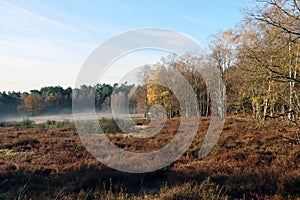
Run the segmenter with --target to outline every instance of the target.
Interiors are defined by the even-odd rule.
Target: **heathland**
[[[235,116],[228,116],[220,138],[210,154],[202,159],[198,158],[199,149],[210,122],[210,118],[202,117],[195,140],[185,154],[172,164],[158,171],[142,174],[133,174],[116,171],[103,165],[88,152],[83,145],[72,122],[66,120],[62,122],[49,121],[38,125],[29,120],[25,120],[15,126],[1,128],[0,141],[0,199],[7,199],[294,199],[299,198],[300,178],[300,149],[297,125],[280,120],[266,122]],[[110,120],[102,120],[102,127],[107,127],[106,134],[114,144],[127,151],[136,152],[148,152],[157,149],[171,141],[179,126],[180,118],[167,119],[163,129],[153,137],[136,139],[118,131]],[[138,119],[134,121],[140,126],[147,126],[150,120]]]

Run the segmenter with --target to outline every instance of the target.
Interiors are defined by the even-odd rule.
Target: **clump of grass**
[[[42,127],[47,129],[51,129],[55,127],[56,121],[52,120],[47,120],[42,126]]]
[[[97,121],[91,120],[82,120],[76,121],[76,127],[80,129],[80,130],[84,130],[88,132],[89,133],[98,133],[111,134],[128,132],[131,130],[132,124],[130,121],[116,118],[104,118],[104,117]],[[122,127],[123,129],[119,128]]]
[[[74,195],[70,194],[67,194],[65,190],[64,192],[65,187],[60,190],[56,192],[54,200],[55,199],[86,199],[105,200],[141,200],[145,199],[142,195],[136,194],[129,194],[124,191],[124,189],[120,188],[121,189],[117,191],[113,191],[112,183],[110,180],[110,185],[108,189],[104,183],[102,189],[97,188],[93,189],[83,190],[82,188],[79,193]],[[156,198],[148,198],[149,200],[152,199],[154,200]]]
[[[0,149],[0,155],[4,157],[5,157],[13,156],[19,153],[16,152],[11,151],[13,150],[7,149]]]
[[[16,124],[16,127],[21,128],[24,130],[26,129],[35,128],[36,126],[35,122],[29,119],[22,119],[24,120],[20,123]]]
[[[211,199],[218,200],[226,200],[229,198],[228,197],[225,193],[222,187],[219,186],[214,183],[208,178],[208,179],[203,182],[200,184],[196,183],[188,182],[182,185],[170,188],[166,186],[161,189],[159,193],[159,199],[166,200],[179,200],[183,199],[188,200],[194,200],[192,199],[203,200]]]
[[[46,129],[62,128],[71,128],[73,127],[73,123],[69,122],[71,121],[67,119],[62,120],[64,121],[60,121],[48,120],[41,126]]]
[[[123,131],[119,126],[119,125],[125,129],[125,130],[129,130],[129,129],[131,126],[130,122],[126,120],[115,118],[102,118],[99,120],[99,124],[101,128],[104,133],[124,133],[124,129]]]
[[[99,124],[101,128],[104,133],[121,133],[122,131],[118,125],[115,119],[113,118],[102,118],[99,120]]]
[[[56,127],[59,128],[72,128],[73,127],[73,123],[69,121],[71,120],[67,119],[63,119],[65,120],[56,122]]]

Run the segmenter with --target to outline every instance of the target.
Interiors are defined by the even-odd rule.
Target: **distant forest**
[[[48,114],[66,114],[72,112],[72,89],[73,88],[69,87],[65,89],[60,86],[51,86],[47,87],[44,87],[39,90],[32,90],[28,93],[29,92],[0,92],[0,106],[1,114],[2,118],[6,116],[8,117],[13,116],[23,115],[32,116]],[[121,91],[127,94],[133,87],[133,85],[121,85],[115,84],[112,86],[108,84],[98,84],[95,86],[88,86],[84,85],[77,89],[74,89],[74,91],[79,91],[83,98],[90,98],[89,94],[91,90],[95,90],[95,101],[97,111],[103,110],[108,111],[110,107],[110,98],[113,91]]]
[[[300,15],[300,7],[298,1],[288,0],[279,1],[268,0],[259,2],[256,7],[245,11],[245,18],[235,27],[218,33],[210,37],[208,58],[211,62],[209,67],[216,70],[222,78],[226,87],[226,99],[227,113],[234,114],[247,115],[257,119],[265,120],[279,117],[295,121],[300,115]],[[151,105],[157,104],[163,106],[168,117],[180,116],[182,113],[171,89],[152,84],[139,85],[132,94],[133,85],[122,84],[122,85],[97,84],[96,86],[83,86],[73,90],[82,99],[89,98],[89,91],[95,90],[95,108],[100,111],[109,111],[112,94],[119,95],[123,99],[129,97],[130,113],[142,113],[146,116]],[[70,113],[72,105],[72,88],[52,87],[43,87],[39,90],[33,90],[29,93],[11,92],[0,92],[0,107],[1,115],[17,115],[21,113],[29,115],[38,115],[52,113]],[[210,115],[211,94],[207,92],[206,84],[196,68],[199,58],[187,54],[182,56],[169,55],[153,66],[145,65],[141,71],[140,77],[148,78],[145,74],[151,74],[151,78],[168,77],[175,87],[176,83],[171,74],[172,70],[177,70],[187,79],[194,90],[197,97],[200,115]],[[194,111],[185,111],[186,114]],[[189,99],[187,95],[187,104]]]

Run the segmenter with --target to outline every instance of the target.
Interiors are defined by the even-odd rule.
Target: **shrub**
[[[56,121],[52,120],[47,120],[42,126],[42,127],[47,129],[51,129],[55,127]]]
[[[73,127],[73,123],[69,121],[71,120],[68,119],[63,119],[65,120],[56,122],[56,128],[69,128]]]
[[[42,126],[42,127],[47,129],[62,128],[71,128],[73,127],[73,123],[71,122],[69,121],[71,120],[65,119],[62,121],[47,120]]]
[[[23,130],[33,128],[36,126],[35,122],[29,119],[23,119],[23,121],[15,126],[22,128]]]
[[[131,123],[129,121],[121,119],[115,118],[117,119],[111,118],[102,118],[99,120],[99,124],[101,128],[104,133],[124,133],[124,132],[118,125],[118,124],[122,127],[123,127],[127,130],[129,130]]]

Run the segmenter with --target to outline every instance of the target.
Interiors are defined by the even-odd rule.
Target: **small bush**
[[[117,124],[115,120],[116,119],[110,118],[102,118],[99,120],[99,124],[101,128],[104,133],[118,133],[122,132],[122,131]]]
[[[42,126],[42,127],[47,129],[62,128],[71,128],[73,127],[73,123],[69,122],[71,121],[67,119],[63,119],[65,120],[61,121],[47,120]]]
[[[56,122],[57,121],[51,120],[47,120],[42,126],[43,128],[50,129],[55,128]]]
[[[68,119],[63,119],[65,120],[56,122],[56,128],[69,128],[73,127],[73,123],[69,121],[71,120]]]
[[[102,118],[99,120],[99,124],[101,128],[104,133],[124,133],[124,132],[118,125],[118,124],[122,127],[123,127],[127,130],[129,130],[131,124],[126,120],[124,120],[116,118],[117,119],[111,118]]]
[[[23,119],[23,121],[15,126],[22,128],[23,130],[33,128],[36,126],[35,122],[29,119]]]

